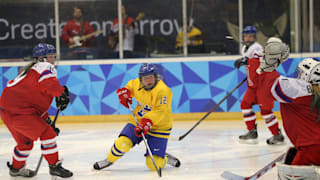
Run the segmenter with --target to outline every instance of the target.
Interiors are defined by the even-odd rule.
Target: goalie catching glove
[[[56,107],[62,111],[65,109],[66,109],[67,106],[70,101],[69,92],[67,87],[65,86],[64,85],[65,90],[64,91],[60,96],[55,98],[56,100]]]
[[[120,103],[127,108],[129,108],[128,103],[132,104],[132,98],[129,90],[125,87],[121,88],[119,88],[117,89],[117,93]]]
[[[141,133],[142,135],[142,132],[145,136],[147,133],[148,132],[149,132],[152,127],[153,124],[151,120],[143,118],[142,120],[141,118],[141,122],[134,128],[135,134],[138,137],[142,137]]]

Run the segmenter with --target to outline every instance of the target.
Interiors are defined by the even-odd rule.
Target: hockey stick
[[[151,151],[146,141],[146,139],[143,133],[141,133],[141,134],[143,138],[144,143],[150,156],[154,166],[156,170],[158,175],[159,175],[160,178],[161,176],[161,167],[159,170],[156,164]],[[137,120],[133,110],[130,103],[128,103],[129,108],[134,119],[137,125],[139,124]]]
[[[191,129],[184,134],[177,138],[172,138],[170,139],[181,141],[183,139],[195,128],[212,112],[222,104],[228,97],[232,95],[232,93],[240,87],[247,79],[247,77],[246,77],[229,93],[217,104],[207,112],[207,114],[200,119]]]
[[[38,162],[36,169],[33,171],[35,172],[34,176],[37,175],[38,172],[43,159],[43,155],[41,153],[41,156]],[[55,124],[59,115],[60,111],[60,109],[58,109],[55,116],[54,120],[51,125],[54,129],[55,128]]]
[[[270,170],[275,166],[277,162],[282,161],[285,157],[287,153],[283,153],[277,158],[261,169],[259,170],[254,174],[248,177],[245,177],[237,175],[229,171],[225,171],[220,175],[226,179],[231,180],[255,180],[259,178],[263,175],[268,171]]]

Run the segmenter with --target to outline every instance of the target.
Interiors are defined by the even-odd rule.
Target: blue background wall
[[[233,61],[201,61],[199,62],[181,62],[157,63],[158,70],[164,80],[171,89],[173,93],[173,98],[172,107],[173,113],[206,112],[212,108],[217,103],[245,77],[245,72],[242,66],[239,71],[233,67]],[[113,114],[129,114],[128,110],[120,105],[116,92],[117,88],[125,86],[128,81],[138,77],[138,71],[141,64],[107,64],[105,65],[60,65],[58,68],[58,79],[62,85],[67,85],[70,92],[71,102],[68,108],[62,112],[65,115],[90,115]],[[247,87],[245,82],[238,90],[216,109],[217,112],[236,112],[240,111],[240,103]],[[16,77],[20,67],[0,67],[0,92],[5,87],[7,81]],[[302,59],[296,58],[287,61],[277,69],[280,74],[287,76],[293,76],[297,65]],[[48,112],[52,115],[56,113],[55,103],[54,101]],[[279,111],[279,104],[276,102],[274,111]]]

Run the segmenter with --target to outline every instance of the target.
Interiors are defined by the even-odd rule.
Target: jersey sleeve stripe
[[[52,73],[50,70],[46,70],[40,74],[40,78],[45,75]]]
[[[256,53],[255,54],[254,52],[253,57],[256,58],[262,57],[262,56]]]
[[[47,79],[54,77],[56,77],[56,75],[54,74],[49,74],[42,76],[38,81],[39,83],[44,80]]]
[[[271,89],[271,93],[275,100],[280,102],[283,103],[287,103],[281,99],[277,94],[275,88],[279,81],[279,79],[277,79],[273,85]]]
[[[277,82],[277,84],[275,88],[275,90],[278,96],[279,97],[284,101],[288,103],[291,103],[292,101],[292,99],[286,96],[281,90],[281,88],[279,82]]]

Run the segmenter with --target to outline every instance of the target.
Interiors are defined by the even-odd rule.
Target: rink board
[[[130,112],[119,103],[116,93],[117,88],[125,86],[129,80],[137,78],[139,69],[142,63],[147,62],[151,62],[156,64],[160,77],[171,89],[173,94],[172,105],[172,109],[175,121],[186,120],[198,120],[222,99],[241,81],[245,78],[245,71],[243,67],[238,70],[233,67],[234,60],[240,56],[221,56],[217,57],[158,58],[144,59],[116,60],[58,61],[58,79],[62,85],[67,85],[69,89],[71,101],[67,109],[60,113],[61,122],[109,122],[125,120]],[[218,107],[214,111],[215,115],[210,115],[208,119],[216,117],[220,119],[242,119],[240,107],[241,100],[247,88],[245,83]],[[16,77],[20,68],[28,62],[21,63],[0,63],[0,93],[6,85],[7,81]],[[297,65],[306,55],[294,55],[276,70],[282,75],[289,76],[293,76]],[[54,100],[49,110],[49,114],[54,115],[56,111],[55,102]],[[280,111],[279,103],[275,103],[274,111]],[[255,112],[259,110],[258,107],[254,107]]]
[[[59,116],[58,124],[63,123],[113,123],[126,122],[128,119],[129,115],[83,115],[79,116]],[[235,120],[242,121],[242,113],[240,112],[213,112],[204,120],[207,121],[226,121]],[[176,122],[181,121],[179,122],[186,121],[199,121],[206,113],[202,112],[204,113],[183,113],[173,114],[173,121]],[[281,120],[281,116],[279,111],[274,112],[278,120]],[[263,120],[263,119],[258,111],[256,114],[257,116],[257,120]],[[4,122],[0,121],[0,125],[4,124],[2,123]],[[53,116],[52,119],[54,118]]]

